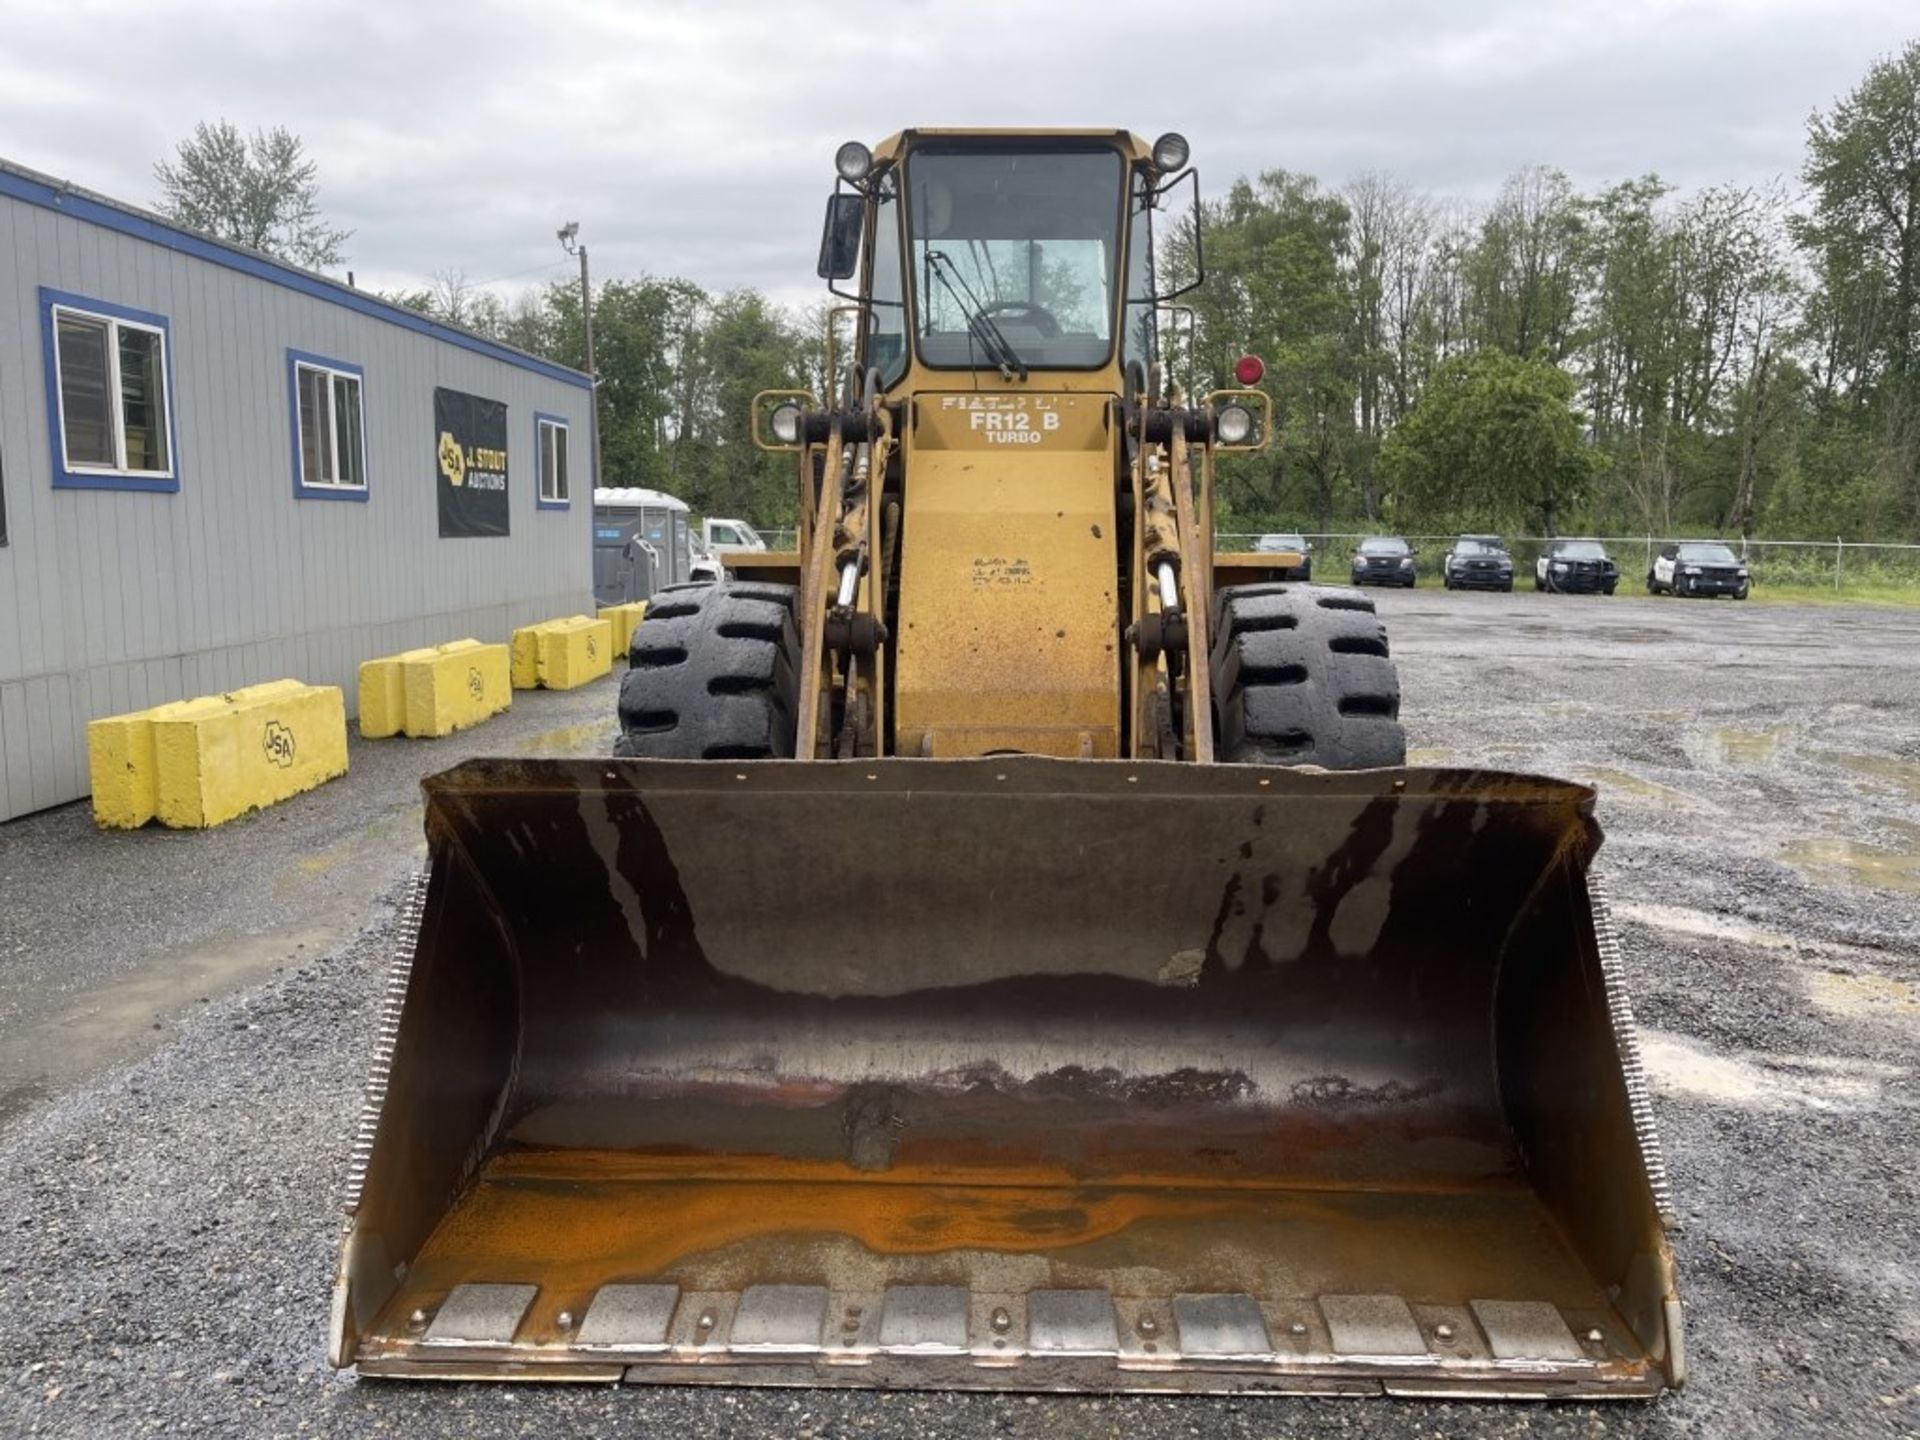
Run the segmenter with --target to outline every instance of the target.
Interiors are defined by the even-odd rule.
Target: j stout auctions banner
[[[507,404],[437,387],[434,398],[437,450],[439,535],[443,538],[509,535]]]

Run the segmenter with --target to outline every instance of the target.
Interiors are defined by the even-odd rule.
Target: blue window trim
[[[174,377],[174,350],[168,317],[43,286],[39,288],[52,481],[53,488],[98,489],[158,493],[178,493],[182,469],[181,446],[177,423]],[[163,335],[162,366],[169,451],[169,473],[164,476],[101,471],[85,468],[68,468],[62,420],[54,310],[58,307],[155,328]],[[119,397],[113,396],[110,402],[118,407]]]
[[[335,360],[289,347],[286,352],[289,402],[290,444],[294,496],[298,499],[334,500],[364,503],[370,498],[371,470],[366,439],[366,390],[363,367],[347,362]],[[350,375],[360,382],[361,398],[360,421],[363,484],[357,488],[308,484],[304,481],[300,436],[298,369],[303,364],[309,367]]]
[[[157,217],[43,177],[31,176],[0,160],[0,194],[62,214],[325,301],[560,382],[591,391],[593,382],[587,375],[441,323],[325,277],[175,225]]]
[[[570,420],[563,416],[536,411],[534,415],[535,444],[534,465],[534,491],[537,510],[562,511],[570,509],[572,492],[571,475],[572,446],[570,433],[572,426]],[[569,473],[567,477],[567,500],[547,500],[542,493],[541,480],[541,468],[544,456],[542,430],[543,425],[553,425],[569,432],[568,439]]]

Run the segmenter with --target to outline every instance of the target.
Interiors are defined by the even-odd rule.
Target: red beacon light
[[[1265,370],[1263,361],[1256,355],[1248,354],[1241,357],[1235,364],[1234,375],[1241,386],[1250,388],[1258,384],[1264,376]]]

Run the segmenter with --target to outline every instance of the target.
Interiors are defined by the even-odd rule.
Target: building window
[[[570,502],[569,465],[569,422],[561,417],[536,413],[536,435],[539,473],[537,508],[566,508]]]
[[[56,486],[174,491],[178,490],[171,406],[169,324],[165,317],[47,289],[41,289],[51,430],[56,448],[53,482]]]
[[[363,371],[357,366],[289,349],[288,356],[295,495],[300,498],[366,500],[367,493],[365,426],[362,401]]]

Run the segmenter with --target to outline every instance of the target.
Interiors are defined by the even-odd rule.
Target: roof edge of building
[[[319,273],[193,229],[153,213],[0,157],[0,195],[103,227],[316,298],[568,384],[591,390],[594,384],[588,374],[422,314]]]

